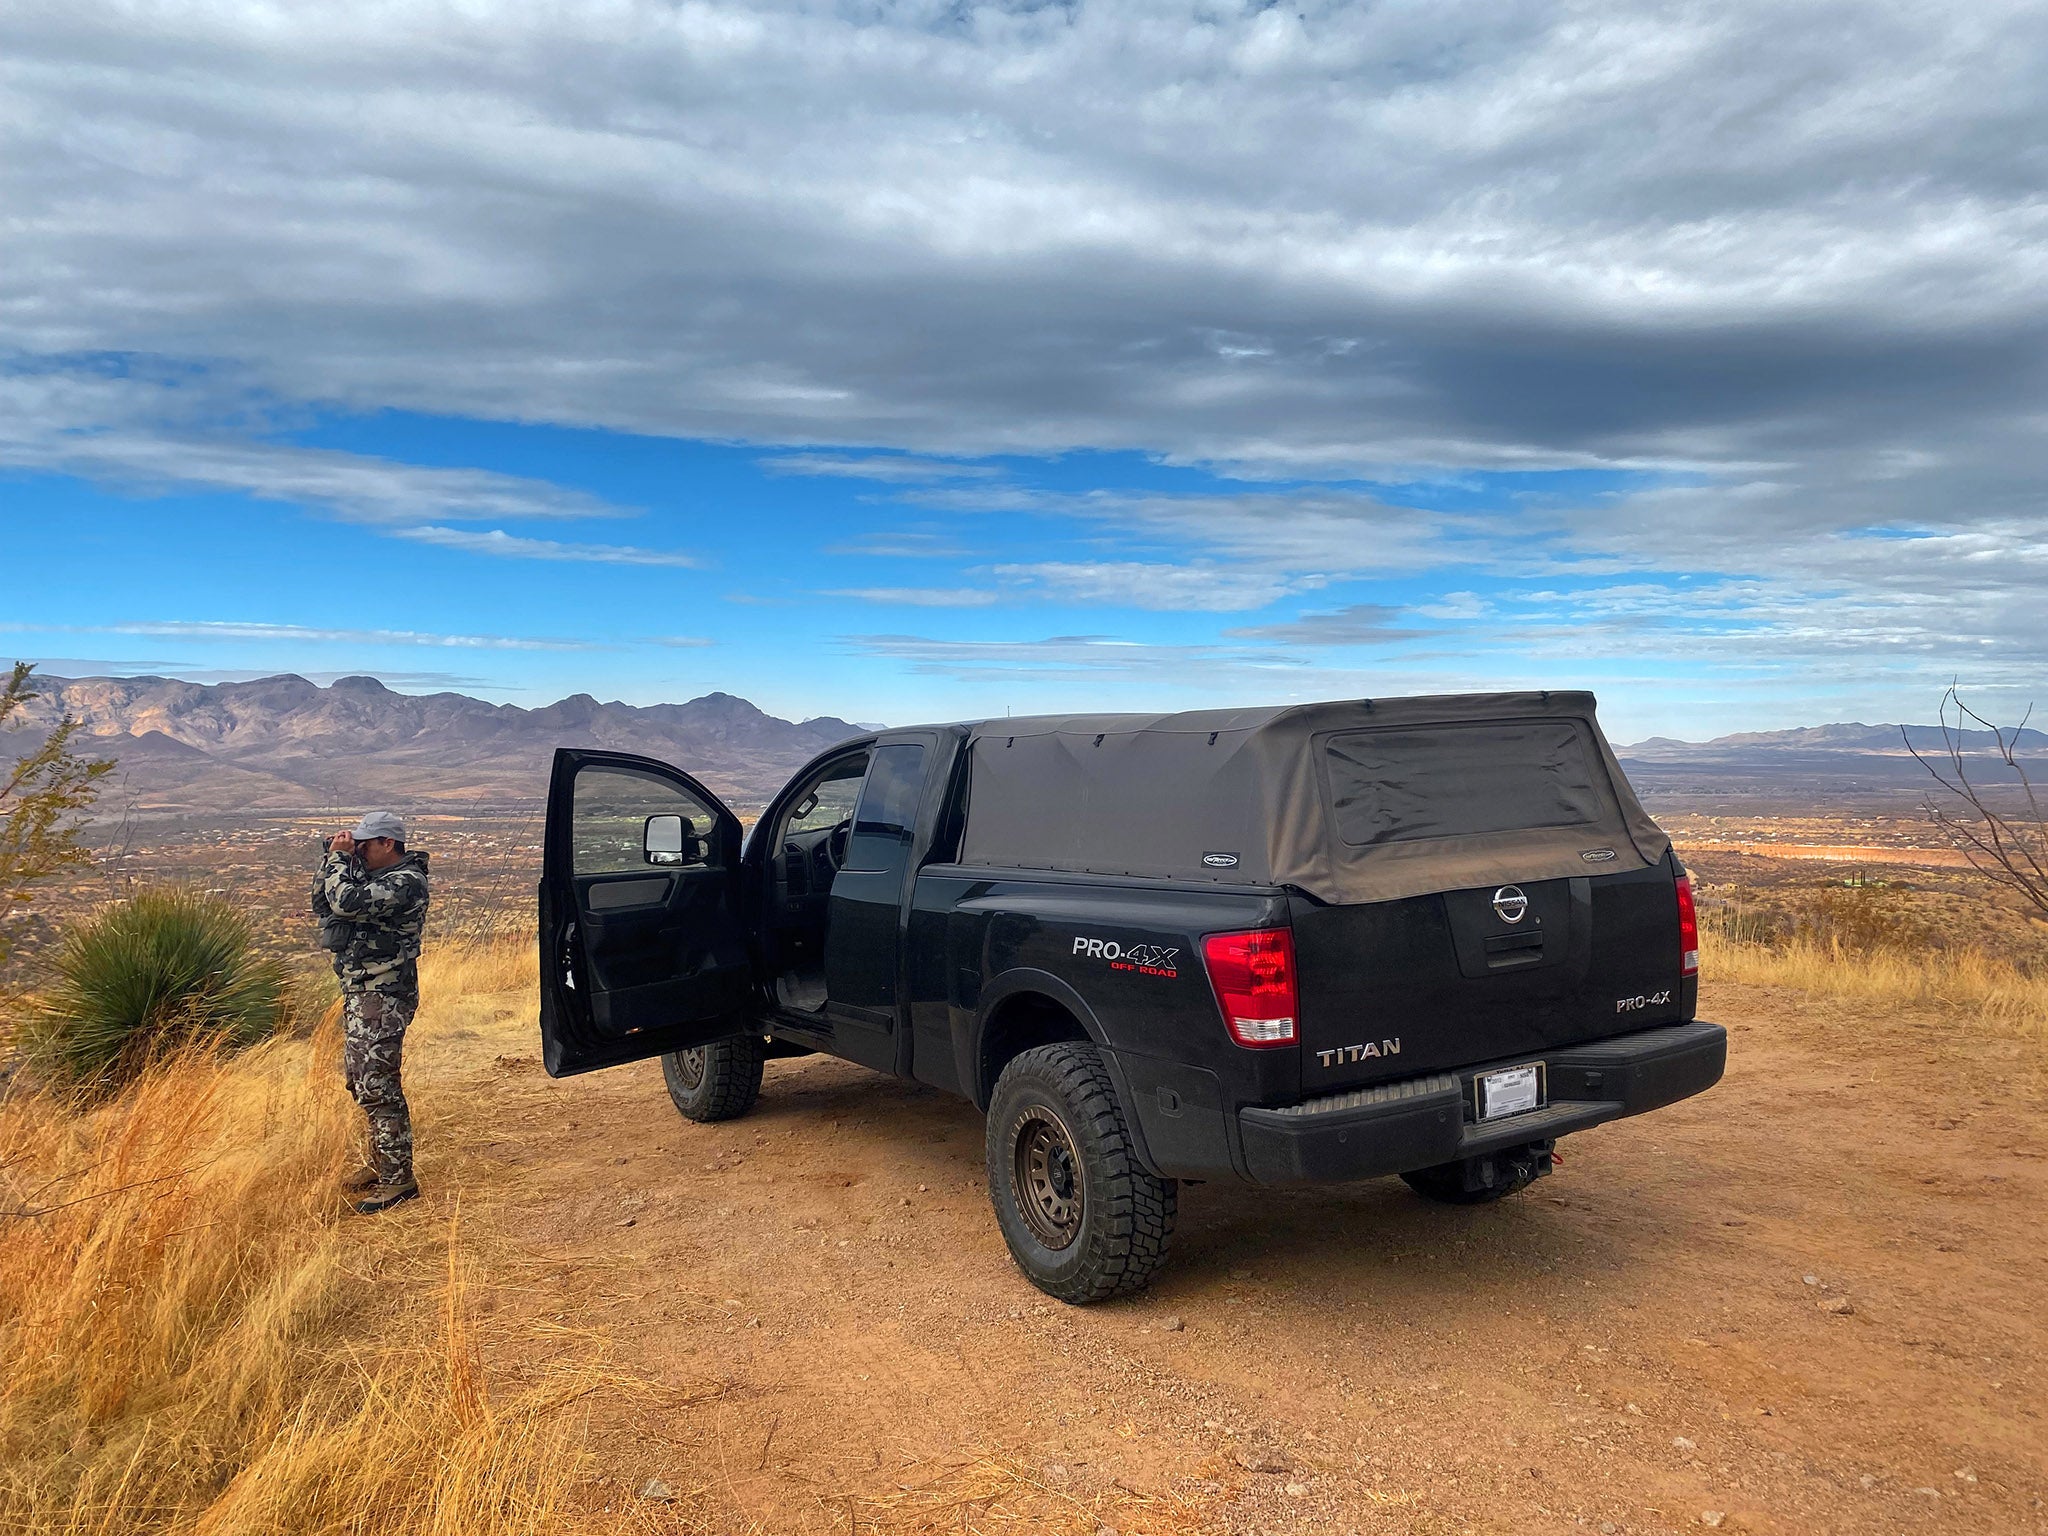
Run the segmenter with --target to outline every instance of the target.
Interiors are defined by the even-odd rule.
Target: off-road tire
[[[1007,1065],[995,1088],[987,1121],[986,1158],[990,1195],[1003,1236],[1018,1267],[1041,1291],[1070,1304],[1086,1304],[1141,1290],[1166,1260],[1177,1211],[1177,1182],[1149,1174],[1138,1162],[1122,1107],[1097,1048],[1070,1041],[1024,1051]],[[1045,1153],[1036,1166],[1055,1168],[1055,1177],[1034,1189],[1029,1171],[1020,1190],[1020,1160],[1029,1164],[1033,1148]],[[1072,1207],[1064,1222],[1050,1211],[1055,1207]]]
[[[1465,1164],[1461,1160],[1403,1173],[1399,1176],[1417,1193],[1435,1202],[1466,1206],[1493,1203],[1519,1192],[1535,1181],[1533,1176],[1518,1176],[1489,1188],[1472,1190],[1465,1187]]]
[[[690,1050],[671,1052],[662,1057],[663,1074],[672,1102],[681,1114],[696,1122],[716,1122],[736,1118],[748,1112],[757,1102],[762,1082],[765,1055],[760,1037],[745,1035]]]

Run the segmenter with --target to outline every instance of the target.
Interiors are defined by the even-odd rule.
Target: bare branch
[[[1940,753],[1922,754],[1903,725],[1900,730],[1907,752],[1929,772],[1939,792],[1923,802],[1930,822],[1980,875],[2013,891],[2048,918],[2048,825],[2035,784],[2019,754],[2032,705],[2016,727],[2000,728],[1966,704],[1953,681],[1942,697],[1937,717],[1943,743]],[[1969,728],[1972,721],[1992,738],[1988,758],[2012,772],[2024,811],[2001,810],[1983,785],[1971,778]]]

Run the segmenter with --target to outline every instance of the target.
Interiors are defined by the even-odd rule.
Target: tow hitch
[[[1465,1160],[1463,1164],[1464,1188],[1466,1194],[1479,1195],[1514,1192],[1551,1173],[1555,1162],[1554,1141],[1544,1140],[1480,1155]]]

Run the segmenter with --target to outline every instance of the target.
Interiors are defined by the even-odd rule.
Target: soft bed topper
[[[1663,860],[1669,841],[1638,803],[1596,721],[1594,696],[1585,692],[1536,692],[1344,701],[1246,709],[989,720],[971,728],[969,808],[961,864],[1290,886],[1332,904],[1381,901],[1437,892],[1647,868]]]

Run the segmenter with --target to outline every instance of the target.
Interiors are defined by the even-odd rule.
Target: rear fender
[[[1020,997],[1038,997],[1061,1008],[1076,1020],[1090,1041],[1099,1047],[1107,1044],[1107,1035],[1091,1007],[1069,983],[1046,971],[1029,968],[1014,968],[991,980],[982,988],[969,1044],[968,1061],[973,1063],[973,1101],[985,1112],[993,1087],[982,1066],[990,1025],[1004,1005]]]
[[[986,1113],[994,1087],[993,1075],[984,1068],[984,1050],[990,1026],[1005,1003],[1024,997],[1038,999],[1061,1008],[1076,1021],[1090,1042],[1096,1046],[1115,1087],[1138,1161],[1150,1172],[1159,1173],[1148,1150],[1123,1062],[1108,1042],[1106,1031],[1090,1006],[1072,986],[1051,973],[1029,968],[1016,968],[992,980],[982,992],[972,1032],[967,1060],[973,1064],[973,1103]]]

